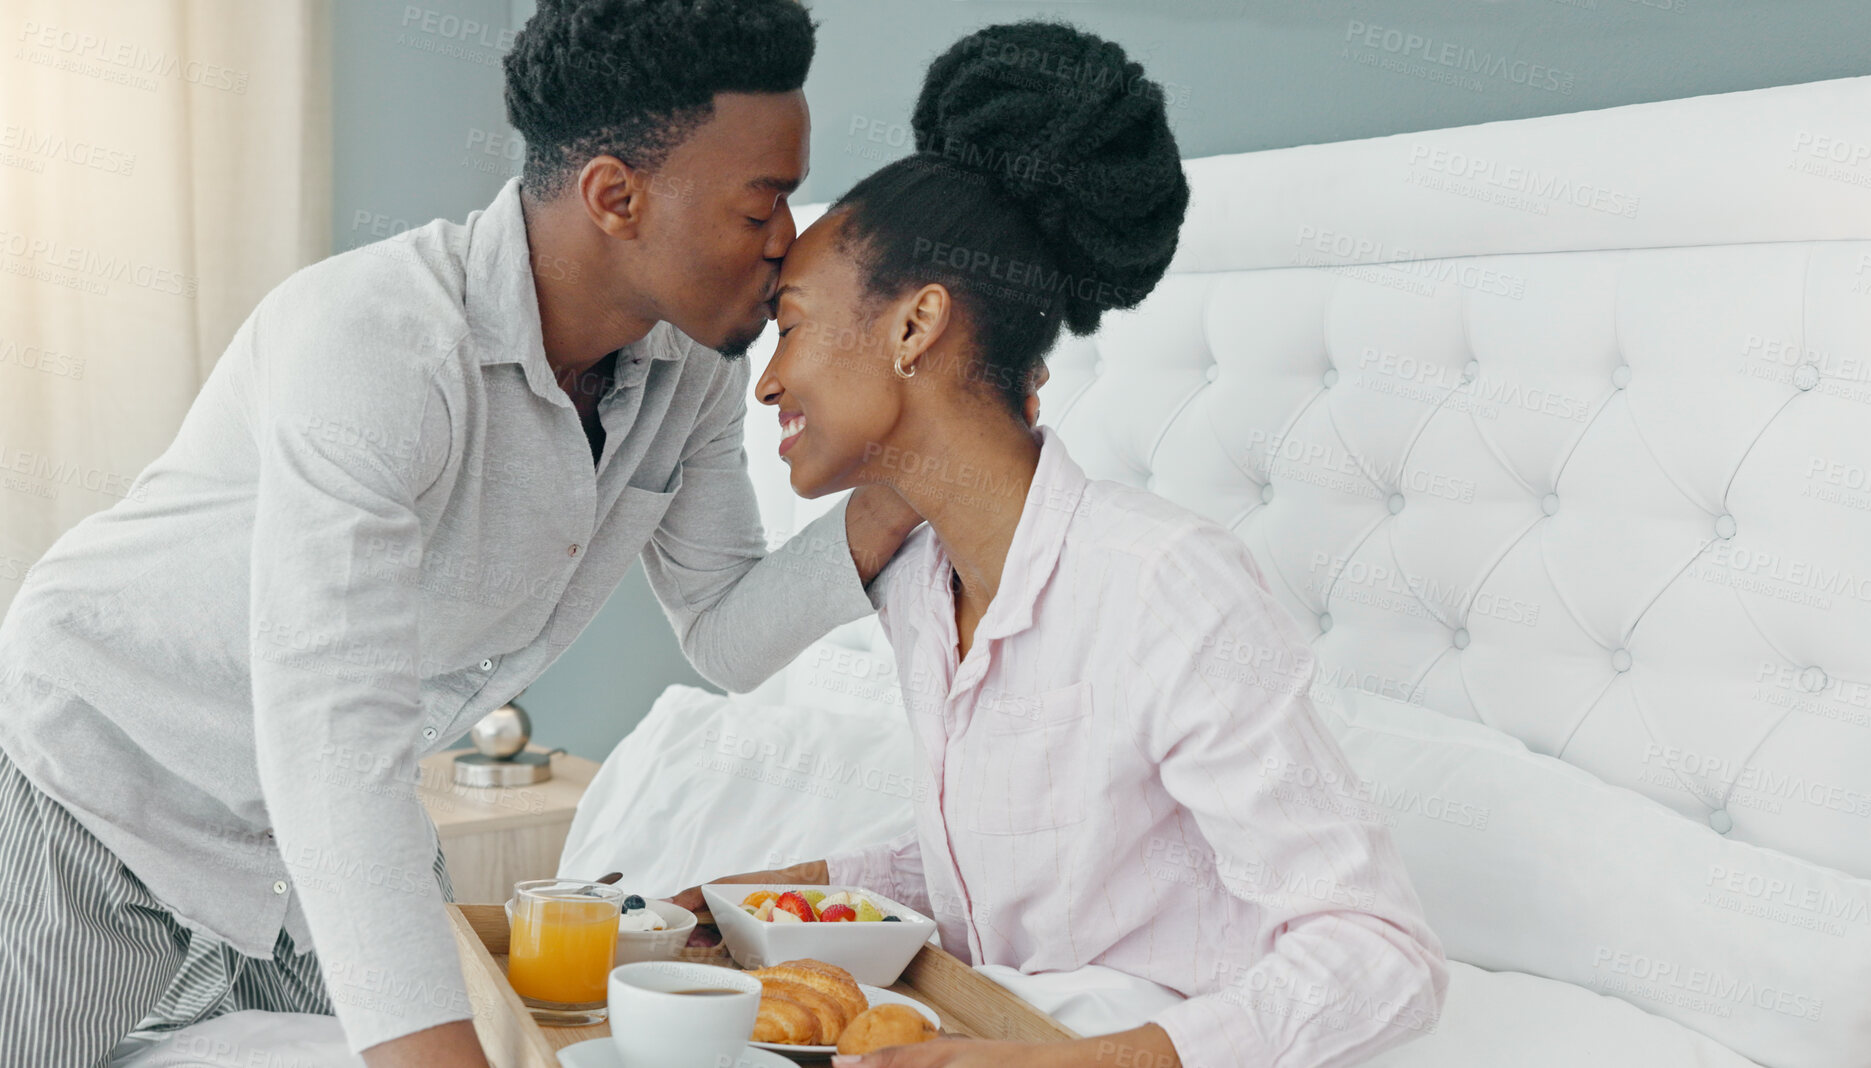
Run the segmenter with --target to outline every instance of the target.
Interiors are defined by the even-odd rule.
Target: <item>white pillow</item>
[[[902,720],[904,712],[895,659],[875,614],[837,627],[827,637],[812,644],[763,687],[747,695],[761,701],[807,708],[886,715]]]
[[[1491,972],[1450,960],[1450,983],[1436,1027],[1367,1061],[1366,1068],[1606,1068],[1750,1068],[1754,1063],[1705,1036],[1666,1019],[1643,1012],[1619,999],[1602,996],[1570,984],[1513,972]]]
[[[1610,994],[1703,1033],[1772,1068],[1864,1068],[1871,1035],[1871,882],[1755,845],[1731,840],[1633,791],[1612,786],[1563,761],[1529,752],[1520,741],[1491,728],[1362,691],[1320,688],[1313,698],[1364,783],[1341,786],[1348,807],[1390,825],[1432,926],[1450,957],[1494,971],[1526,972]]]
[[[625,874],[620,884],[646,897],[665,897],[716,877],[822,858],[835,850],[889,840],[913,827],[912,797],[929,786],[913,765],[913,741],[903,716],[770,705],[678,685],[664,691],[643,721],[619,742],[597,773],[578,805],[558,867],[560,877],[592,879],[615,870]]]

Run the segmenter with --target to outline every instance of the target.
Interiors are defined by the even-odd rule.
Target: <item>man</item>
[[[418,764],[538,677],[584,627],[638,556],[689,657],[706,678],[733,690],[751,688],[832,626],[872,610],[864,586],[917,520],[887,489],[867,487],[767,557],[741,441],[749,368],[742,355],[765,324],[780,259],[796,234],[787,199],[807,171],[808,112],[801,89],[813,52],[813,24],[793,0],[554,0],[529,22],[506,61],[508,113],[529,144],[524,173],[464,224],[438,222],[299,271],[266,296],[234,336],[166,452],[141,474],[131,498],[74,526],[31,571],[0,633],[0,1065],[97,1065],[129,1029],[182,1025],[241,1008],[334,1012],[368,1065],[484,1065],[441,899],[450,896],[436,838],[414,790]]]

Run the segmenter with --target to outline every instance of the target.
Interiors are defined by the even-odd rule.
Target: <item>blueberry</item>
[[[900,917],[893,915],[888,915],[883,917],[882,922],[901,922]]]
[[[646,907],[646,902],[641,896],[633,894],[625,898],[623,904],[625,911],[633,911],[642,909]]]

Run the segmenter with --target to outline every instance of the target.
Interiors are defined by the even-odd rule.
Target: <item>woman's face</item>
[[[813,224],[790,246],[782,267],[776,299],[777,348],[755,387],[761,402],[777,407],[782,430],[781,457],[789,464],[791,486],[802,497],[813,498],[879,479],[891,450],[886,447],[903,416],[906,388],[912,383],[895,375],[892,364],[899,350],[892,326],[899,318],[888,301],[871,310],[855,263],[834,246],[843,217],[829,214]]]

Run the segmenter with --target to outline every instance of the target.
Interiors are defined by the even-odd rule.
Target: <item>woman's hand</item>
[[[824,860],[813,860],[779,869],[763,870],[725,876],[711,880],[712,883],[767,883],[813,885],[828,885],[828,873]],[[707,909],[708,905],[699,885],[684,890],[668,899],[673,903],[694,912]]]
[[[862,1056],[839,1055],[832,1058],[834,1068],[1051,1068],[1090,1068],[1096,1066],[1139,1068],[1180,1068],[1181,1061],[1167,1033],[1159,1024],[1147,1023],[1132,1030],[1068,1041],[1039,1043],[953,1038],[882,1049]]]
[[[1060,1068],[1080,1062],[1061,1058],[1063,1043],[1038,1043],[988,1040],[969,1038],[947,1038],[877,1050],[864,1056],[839,1055],[832,1057],[833,1068]]]
[[[862,1056],[838,1055],[831,1058],[834,1068],[968,1068],[1036,1068],[1057,1063],[1046,1059],[1036,1059],[1044,1052],[1044,1044],[959,1038],[949,1038],[881,1049]]]

